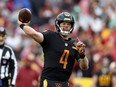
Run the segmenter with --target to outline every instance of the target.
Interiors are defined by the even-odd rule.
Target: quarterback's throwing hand
[[[19,18],[17,21],[18,25],[21,25],[22,23],[23,22],[19,21]]]

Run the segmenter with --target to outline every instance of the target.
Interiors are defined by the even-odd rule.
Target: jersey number
[[[67,59],[68,61],[69,51],[70,50],[64,50],[64,51],[61,57],[60,56],[60,60],[59,63],[62,64],[63,64],[63,67],[65,70],[68,63]]]

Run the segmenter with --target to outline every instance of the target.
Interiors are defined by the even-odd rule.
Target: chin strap
[[[64,36],[68,36],[70,33],[67,31],[61,31],[60,33]]]

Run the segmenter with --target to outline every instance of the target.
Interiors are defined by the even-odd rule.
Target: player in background
[[[108,58],[104,58],[101,65],[101,69],[93,74],[93,81],[92,79],[93,83],[92,81],[93,85],[92,87],[116,87],[116,75],[113,71],[112,73],[112,69],[111,71],[109,67],[110,63],[110,62]]]

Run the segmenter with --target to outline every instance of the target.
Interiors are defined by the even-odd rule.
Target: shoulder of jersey
[[[11,50],[12,50],[12,46],[11,48],[10,46],[5,44],[5,47]]]
[[[42,32],[54,33],[56,32],[49,30],[45,30]]]

